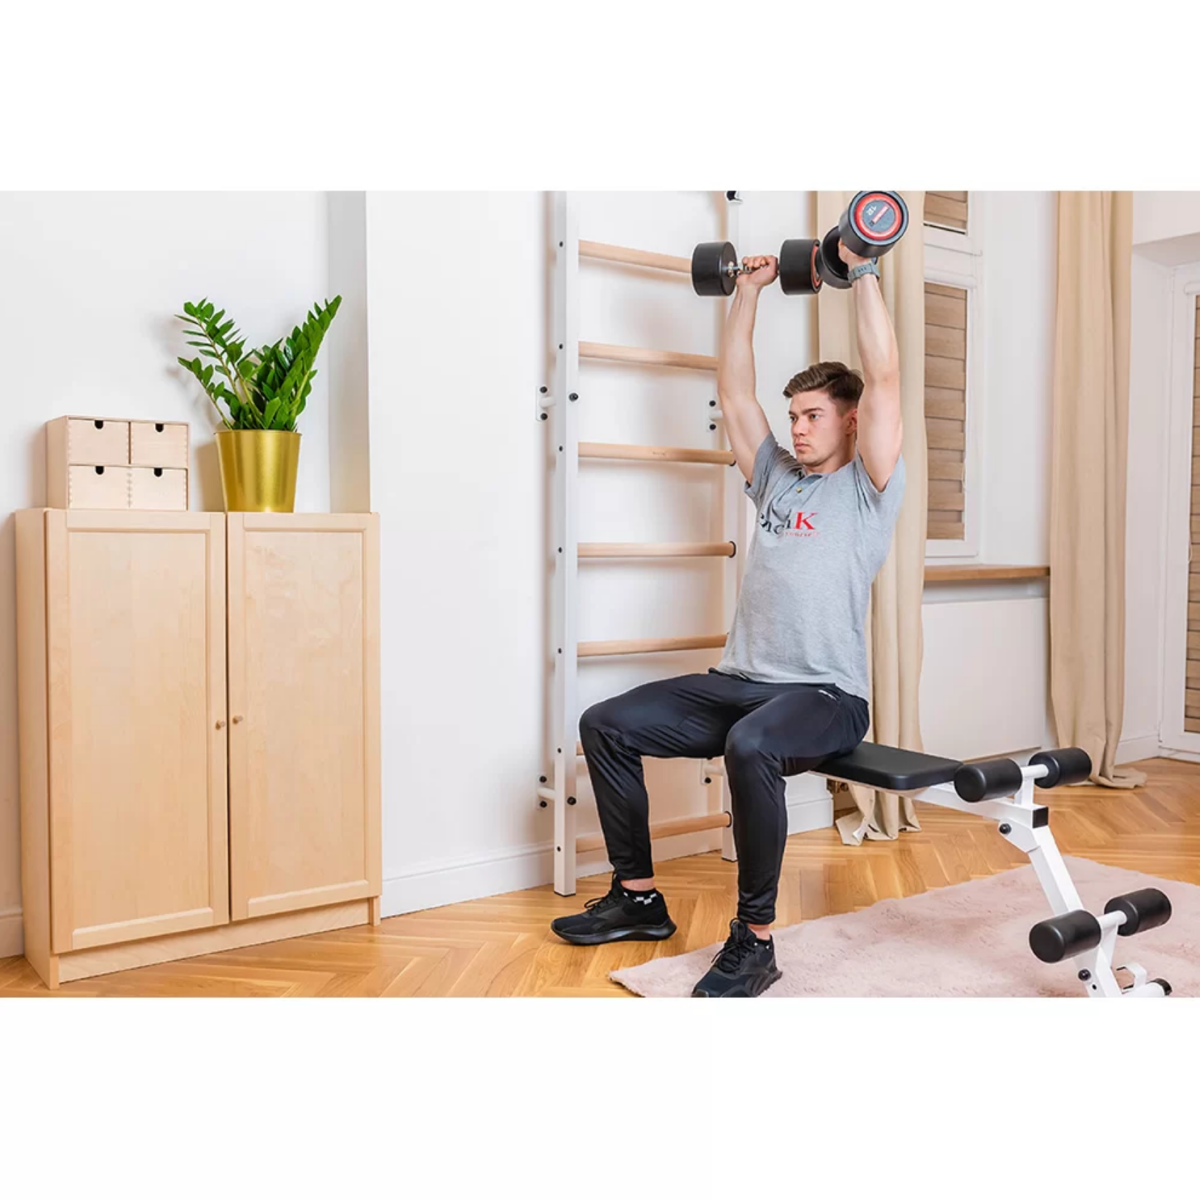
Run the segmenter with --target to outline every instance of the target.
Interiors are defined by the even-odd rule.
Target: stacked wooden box
[[[46,423],[47,465],[47,506],[53,508],[187,511],[189,507],[189,432],[187,422],[161,422],[65,416]]]

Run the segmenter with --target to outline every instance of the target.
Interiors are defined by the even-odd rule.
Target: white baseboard
[[[1115,761],[1117,765],[1160,756],[1162,752],[1158,734],[1156,733],[1131,737],[1123,739],[1118,745]]]
[[[553,880],[553,844],[544,842],[491,854],[423,864],[384,880],[380,915],[388,917],[550,884]],[[788,835],[833,826],[832,798],[824,778],[807,774],[787,780]],[[721,831],[711,830],[656,841],[653,853],[657,862],[708,852],[721,848]],[[579,878],[610,872],[611,868],[602,850],[581,855],[576,868]]]
[[[545,885],[553,882],[553,843],[541,843],[492,854],[425,864],[384,880],[380,915],[388,917]],[[720,845],[719,832],[703,831],[662,840],[655,845],[655,858],[660,861],[709,851]],[[601,850],[580,855],[577,864],[577,876],[582,877],[609,872],[611,868]]]
[[[1156,757],[1161,757],[1181,761],[1195,763],[1200,763],[1200,754],[1193,752],[1164,747],[1160,747]]]
[[[22,956],[24,952],[22,909],[16,908],[0,911],[0,958]]]
[[[553,879],[553,847],[550,842],[514,848],[494,854],[439,861],[420,865],[384,880],[381,901],[381,916],[388,917],[467,900],[535,887]]]

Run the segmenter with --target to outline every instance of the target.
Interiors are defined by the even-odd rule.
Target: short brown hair
[[[831,399],[835,401],[840,412],[844,415],[850,405],[857,405],[864,387],[861,375],[840,362],[818,362],[792,377],[783,391],[783,396],[789,400],[799,393],[820,390],[827,391]]]

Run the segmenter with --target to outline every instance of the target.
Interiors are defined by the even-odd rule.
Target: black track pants
[[[738,854],[739,918],[749,924],[764,925],[773,922],[787,826],[784,777],[807,771],[824,759],[853,749],[863,740],[869,724],[868,703],[831,684],[769,684],[751,682],[713,671],[648,683],[590,707],[581,717],[580,732],[610,861],[620,880],[647,878],[654,875],[642,758],[724,758],[733,804],[733,831]]]

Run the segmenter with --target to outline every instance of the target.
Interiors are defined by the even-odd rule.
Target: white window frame
[[[986,215],[986,202],[982,193],[968,192],[968,230],[962,233],[933,226],[923,226],[925,249],[925,282],[965,289],[967,296],[967,336],[964,474],[965,507],[963,515],[964,535],[962,539],[926,539],[926,560],[973,562],[979,561],[982,541],[981,518],[983,510],[982,443],[985,398],[984,329],[984,258],[982,249]]]
[[[1191,555],[1191,476],[1194,375],[1195,317],[1197,297],[1200,293],[1200,262],[1180,266],[1173,271],[1168,423],[1168,455],[1166,497],[1166,538],[1163,573],[1163,626],[1161,675],[1162,681],[1160,743],[1165,748],[1200,755],[1200,734],[1185,731],[1185,708],[1188,590]]]

